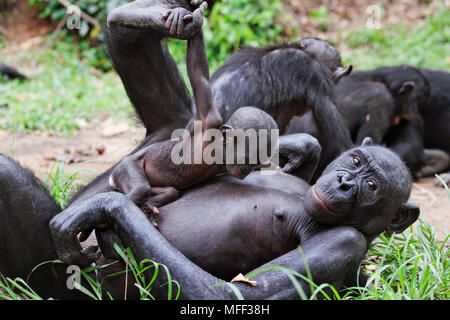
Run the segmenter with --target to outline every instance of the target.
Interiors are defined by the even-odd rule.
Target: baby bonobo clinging
[[[254,107],[246,107],[238,109],[224,125],[220,115],[213,105],[209,81],[209,69],[201,30],[187,41],[187,69],[194,96],[196,115],[178,137],[173,139],[155,143],[123,159],[114,169],[109,180],[111,186],[123,193],[146,213],[158,213],[158,207],[173,201],[179,196],[179,191],[216,175],[227,171],[233,176],[243,179],[252,171],[268,163],[271,152],[271,130],[277,129],[277,125],[270,115]],[[190,23],[202,23],[206,2],[192,13],[184,8],[176,8],[168,11],[163,17],[166,21],[166,27],[172,34],[179,33]],[[248,153],[255,145],[267,147],[263,152]],[[245,137],[239,146],[238,133]],[[256,140],[250,141],[251,132]]]

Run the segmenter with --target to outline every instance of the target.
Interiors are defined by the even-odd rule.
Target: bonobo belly
[[[227,176],[219,177],[208,183],[188,191],[178,200],[161,208],[158,217],[158,226],[161,233],[178,249],[193,262],[209,272],[223,279],[229,280],[239,273],[245,273],[295,248],[299,243],[295,230],[298,217],[304,214],[300,201],[302,193],[306,184],[297,178],[288,175],[262,176],[257,173],[253,173],[243,181]],[[293,181],[293,177],[298,186],[296,193],[291,190],[284,190],[280,187]]]

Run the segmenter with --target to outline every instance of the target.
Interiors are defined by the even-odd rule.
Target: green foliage
[[[118,6],[130,2],[125,0],[90,0],[72,1],[68,1],[78,6],[81,10],[97,20],[102,24],[104,23],[109,12]],[[40,12],[40,18],[49,18],[54,21],[59,21],[65,17],[68,9],[56,0],[29,0],[30,4],[36,6]],[[89,25],[84,19],[80,23],[80,28],[78,31],[79,37],[87,37],[96,38],[98,34],[98,30]]]
[[[0,109],[0,128],[12,131],[27,131],[42,130],[59,132],[70,134],[81,127],[78,123],[88,122],[97,119],[101,116],[101,111],[108,111],[113,117],[126,118],[128,113],[132,112],[131,106],[120,80],[114,72],[101,73],[91,67],[79,48],[70,43],[70,38],[66,41],[56,41],[52,50],[48,50],[40,57],[39,62],[40,69],[37,75],[30,81],[22,83],[15,81],[0,84],[0,106],[7,106]],[[29,59],[28,55],[23,59]]]
[[[427,17],[423,24],[411,27],[407,27],[403,25],[390,26],[379,29],[372,29],[364,28],[349,36],[346,40],[347,44],[353,49],[342,54],[345,62],[354,64],[357,69],[369,69],[381,66],[404,64],[422,67],[438,68],[446,70],[450,70],[450,12],[447,8],[442,8],[435,13]]]
[[[56,168],[53,173],[47,173],[47,177],[44,183],[48,190],[51,197],[56,200],[61,208],[65,208],[69,203],[70,199],[80,188],[84,181],[77,177],[79,172],[77,171],[70,172],[66,172],[64,164],[55,162]]]
[[[328,16],[328,10],[326,5],[321,5],[317,10],[313,10],[310,12],[310,16],[311,18],[320,22],[320,28],[323,32],[327,31],[329,26],[328,21],[329,17]]]

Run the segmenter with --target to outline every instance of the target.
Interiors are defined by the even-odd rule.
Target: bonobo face
[[[270,115],[259,109],[252,107],[242,107],[235,111],[223,127],[225,131],[225,162],[228,173],[240,179],[243,179],[254,170],[265,166],[270,160],[271,155],[277,144],[278,132],[278,128],[276,123]]]
[[[409,197],[412,182],[409,172],[401,160],[393,153],[384,147],[364,145],[346,152],[328,166],[314,186],[309,189],[306,195],[307,212],[317,221],[328,224],[343,224],[353,226],[367,236],[375,236],[386,230],[392,232],[400,232],[418,218],[419,210],[417,206],[406,204]]]

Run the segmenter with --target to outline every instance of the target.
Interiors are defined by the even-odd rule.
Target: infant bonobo
[[[187,67],[189,79],[193,90],[196,112],[195,116],[184,131],[187,135],[183,135],[175,139],[155,143],[123,159],[112,172],[109,182],[112,187],[123,193],[146,213],[158,213],[158,207],[173,201],[179,197],[179,191],[216,175],[227,171],[233,176],[243,179],[253,170],[261,167],[269,162],[272,147],[271,130],[277,129],[277,125],[271,116],[263,111],[253,107],[244,107],[237,110],[224,125],[222,119],[212,102],[212,97],[209,82],[209,71],[202,31],[200,31],[187,41]],[[166,28],[173,34],[181,32],[186,25],[193,22],[202,23],[206,2],[192,13],[184,8],[176,8],[168,11],[163,17],[166,21]],[[241,140],[241,146],[235,145],[238,134],[254,133],[255,140]],[[250,149],[256,144],[267,147],[262,158],[258,152],[249,155]],[[210,155],[215,161],[205,161],[204,154]],[[181,152],[183,161],[174,161],[174,155],[178,160]]]

